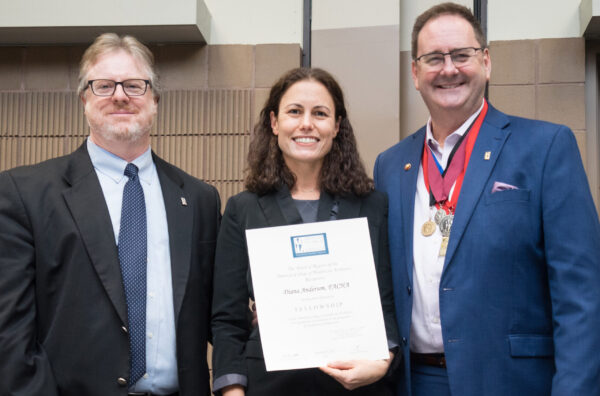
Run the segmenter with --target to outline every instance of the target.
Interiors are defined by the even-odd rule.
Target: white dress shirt
[[[177,373],[175,326],[168,226],[162,192],[155,165],[152,159],[150,147],[142,155],[131,162],[139,168],[139,176],[144,194],[147,216],[147,288],[146,311],[146,374],[135,384],[128,389],[133,392],[148,392],[160,394],[169,394],[177,391],[179,387]],[[121,208],[124,187],[128,179],[123,173],[128,162],[96,145],[88,138],[87,149],[100,183],[109,212],[117,245],[120,228]]]
[[[439,252],[442,241],[442,235],[437,225],[433,235],[425,237],[421,231],[422,225],[429,220],[433,221],[434,215],[437,210],[435,206],[430,207],[430,196],[424,181],[422,164],[419,170],[415,200],[413,234],[413,306],[411,320],[410,351],[420,353],[444,353],[439,304],[439,287],[444,264],[445,256],[439,256]],[[458,141],[479,114],[483,107],[483,102],[481,107],[455,131],[446,138],[442,148],[434,138],[431,129],[431,119],[427,122],[426,141],[441,167],[445,169],[451,152]],[[449,193],[451,198],[454,189],[454,185]]]

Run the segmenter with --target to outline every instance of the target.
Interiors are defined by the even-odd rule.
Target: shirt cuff
[[[245,375],[237,374],[226,374],[216,378],[213,382],[213,392],[218,391],[227,386],[234,385],[240,385],[246,388],[247,384],[247,378]]]

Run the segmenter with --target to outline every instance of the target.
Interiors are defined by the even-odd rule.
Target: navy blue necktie
[[[146,370],[146,354],[145,343],[146,321],[146,275],[147,253],[147,228],[145,203],[143,190],[138,177],[138,168],[133,164],[129,163],[126,167],[124,173],[129,179],[124,187],[118,247],[119,257],[126,298],[129,327],[130,359],[130,385],[135,384],[144,374]]]

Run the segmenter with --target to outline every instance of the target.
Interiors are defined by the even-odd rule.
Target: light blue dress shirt
[[[175,321],[174,314],[169,238],[166,214],[162,192],[155,165],[152,159],[150,147],[142,155],[131,162],[139,168],[139,176],[144,193],[147,213],[147,244],[148,242],[146,329],[146,374],[135,384],[128,389],[133,392],[149,392],[159,394],[168,394],[178,391],[179,387],[177,373]],[[128,179],[123,173],[128,162],[94,144],[88,137],[87,144],[88,152],[97,175],[107,204],[115,237],[115,242],[117,245],[119,236],[123,189]]]

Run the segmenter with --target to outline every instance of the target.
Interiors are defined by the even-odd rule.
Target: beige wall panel
[[[19,146],[18,161],[18,165],[25,165],[37,163],[49,159],[61,156],[65,154],[65,150],[64,139],[60,137],[27,137],[21,139]]]
[[[216,187],[219,192],[221,200],[221,211],[223,212],[226,206],[227,200],[232,196],[244,190],[242,181],[230,182],[221,182],[218,181],[209,183]]]
[[[401,118],[400,129],[401,135],[401,139],[407,137],[426,124],[429,117],[429,112],[419,92],[415,88],[412,78],[411,67],[412,60],[410,51],[402,51],[400,54],[400,86],[402,89],[400,95],[401,111],[400,109]]]
[[[152,130],[152,134],[163,135],[232,133],[248,133],[250,129],[252,101],[252,90],[246,89],[244,90],[212,90],[190,91],[171,91],[163,92],[159,106],[157,120]]]
[[[501,86],[489,85],[489,99],[491,104],[499,110],[512,115],[528,118],[535,118],[536,114],[535,107],[536,106],[535,95],[536,90],[534,85],[507,85]]]
[[[204,119],[207,133],[213,134],[218,133],[248,133],[250,128],[251,110],[251,92],[248,90],[244,91],[240,90],[231,91],[219,90],[209,92],[208,103],[208,109],[207,113],[208,117]]]
[[[168,136],[152,137],[152,146],[158,155],[196,177],[209,181],[240,181],[243,177],[242,171],[248,146],[249,135],[222,135],[214,136],[209,136]]]
[[[374,27],[321,30],[312,30],[312,66],[325,68],[334,75],[344,90],[350,120],[354,128],[360,153],[365,165],[367,173],[371,173],[376,156],[382,151],[399,141],[400,84],[399,79],[399,25]]]
[[[588,171],[587,165],[587,161],[586,138],[586,132],[585,130],[583,131],[574,131],[574,133],[578,146],[580,154],[581,155],[585,170]]]
[[[204,45],[168,45],[151,47],[155,55],[155,59],[160,78],[161,86],[163,90],[187,90],[203,88],[207,87],[208,81],[208,47]]]
[[[22,117],[22,99],[23,95],[21,94],[9,92],[0,92],[0,136],[17,135],[23,130],[23,124],[24,117]]]
[[[535,40],[520,40],[516,41],[498,41],[490,43],[490,56],[492,63],[492,70],[490,84],[534,84],[536,80],[536,60],[537,48]]]
[[[64,151],[65,155],[70,153],[74,151],[80,147],[86,140],[88,135],[83,136],[68,136],[63,139]]]
[[[579,8],[582,0],[488,0],[488,37],[489,41],[571,37],[580,37]],[[469,7],[472,7],[473,2],[469,0]]]
[[[46,47],[29,47],[26,51],[23,64],[24,80],[24,89],[29,90],[65,90],[69,89],[70,74],[69,71],[69,52],[67,47],[57,47],[50,46]]]
[[[586,130],[585,119],[585,91],[584,84],[559,84],[557,85],[537,85],[537,100],[538,118],[544,120],[567,125],[574,130]]]
[[[255,87],[271,87],[283,73],[293,68],[301,66],[301,47],[297,44],[265,44],[261,45],[257,45],[255,49]]]
[[[15,167],[19,165],[18,158],[18,152],[20,143],[20,139],[13,137],[0,137],[0,171],[2,171]]]
[[[24,48],[19,47],[0,47],[0,90],[18,90],[22,88],[23,72],[21,66],[23,59]]]
[[[539,41],[539,83],[580,82],[585,82],[585,38],[566,38],[564,39],[545,39]]]
[[[67,130],[67,120],[65,116],[68,107],[72,106],[75,99],[73,93],[55,92],[28,92],[23,94],[24,98],[23,108],[24,126],[21,135],[26,136],[49,136],[64,135]]]
[[[74,46],[68,47],[68,67],[69,65],[68,73],[68,77],[69,89],[73,91],[77,91],[78,86],[79,66],[80,61],[87,46],[76,45],[78,46]]]
[[[0,135],[39,136],[56,136],[73,135],[84,136],[88,134],[88,127],[83,112],[83,105],[74,92],[2,92],[0,96]]]
[[[262,89],[258,88],[254,90],[254,101],[253,118],[253,122],[251,126],[251,134],[255,125],[258,121],[260,116],[260,112],[268,99],[270,91],[270,88],[266,88]]]
[[[232,88],[249,87],[253,86],[254,68],[254,46],[248,45],[214,45],[209,47],[208,74],[208,83],[209,87],[217,87]]]

